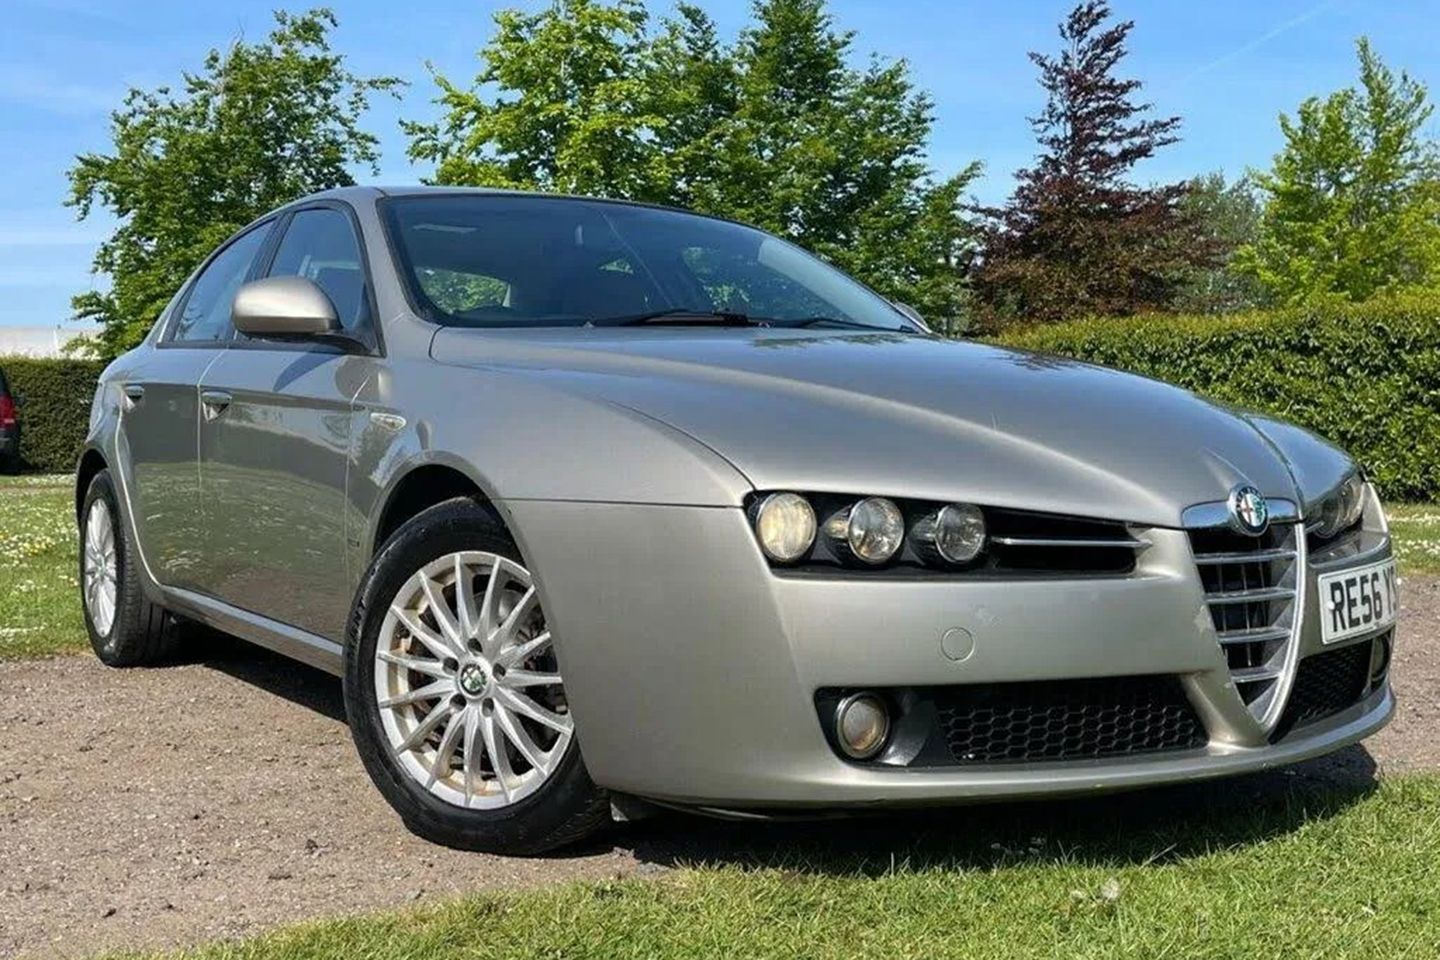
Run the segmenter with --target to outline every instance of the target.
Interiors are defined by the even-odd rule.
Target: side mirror
[[[918,310],[907,304],[897,301],[893,301],[892,304],[899,312],[914,322],[924,331],[928,333],[932,332],[930,327]]]
[[[237,331],[253,337],[292,338],[326,338],[343,332],[333,304],[322,289],[309,279],[296,276],[257,279],[241,286],[234,299],[231,312],[232,324]]]

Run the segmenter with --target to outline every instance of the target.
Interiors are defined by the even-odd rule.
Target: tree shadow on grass
[[[779,869],[804,873],[878,876],[896,869],[983,869],[1063,862],[1084,866],[1117,867],[1181,861],[1219,849],[1252,844],[1293,831],[1310,820],[1335,816],[1373,792],[1378,785],[1376,764],[1364,747],[1352,746],[1333,755],[1288,768],[1254,774],[1105,795],[1020,802],[994,802],[804,822],[725,822],[669,813],[636,824],[613,840],[641,861],[661,866],[732,866]]]

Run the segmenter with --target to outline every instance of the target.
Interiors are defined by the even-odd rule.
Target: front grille
[[[1092,759],[1201,748],[1208,742],[1205,730],[1178,681],[1172,677],[1123,677],[933,688],[937,728],[946,746],[952,763],[966,765]]]
[[[1295,728],[1326,719],[1358,703],[1365,695],[1369,687],[1372,643],[1388,643],[1390,636],[1386,634],[1371,640],[1312,655],[1301,660],[1298,667],[1292,692],[1276,735],[1281,735]]]
[[[1275,718],[1283,679],[1297,640],[1304,558],[1303,539],[1297,536],[1297,525],[1275,525],[1258,537],[1237,533],[1225,527],[1190,530],[1190,542],[1216,635],[1238,692],[1254,717],[1264,723]]]
[[[990,508],[986,513],[990,553],[996,568],[1014,571],[1042,571],[1095,574],[1124,574],[1134,570],[1137,555],[1148,544],[1133,536],[1124,523]]]

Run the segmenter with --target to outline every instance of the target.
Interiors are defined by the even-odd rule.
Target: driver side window
[[[167,339],[176,342],[211,342],[227,340],[232,336],[231,309],[236,292],[248,277],[256,257],[263,246],[272,224],[268,221],[253,228],[226,246],[202,271],[191,286]]]
[[[343,212],[332,208],[303,209],[293,215],[278,246],[268,275],[272,277],[299,276],[313,281],[329,298],[343,329],[353,334],[361,333],[369,327],[368,299],[365,272],[362,265],[359,245],[349,219]]]

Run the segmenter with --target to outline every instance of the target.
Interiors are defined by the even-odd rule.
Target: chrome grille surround
[[[1273,524],[1259,537],[1238,533],[1227,525],[1191,526],[1187,532],[1218,646],[1227,664],[1233,688],[1263,732],[1269,734],[1280,721],[1296,676],[1307,572],[1307,541],[1292,506],[1280,501]],[[1215,514],[1202,511],[1191,516],[1211,521]]]

